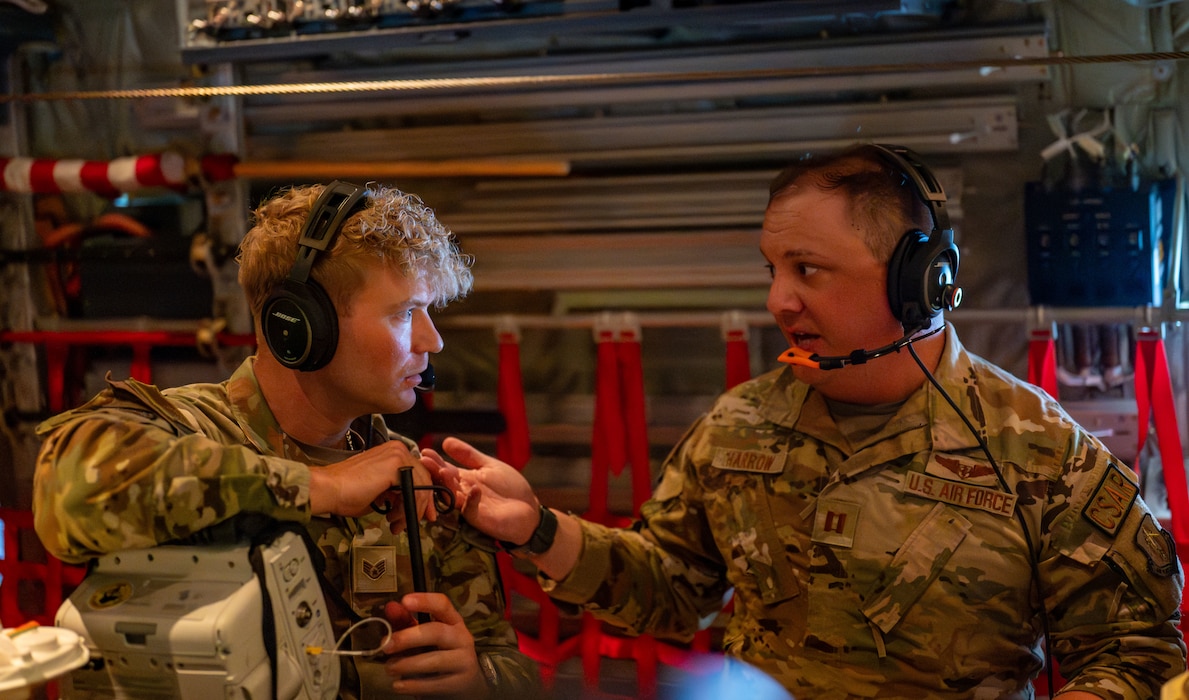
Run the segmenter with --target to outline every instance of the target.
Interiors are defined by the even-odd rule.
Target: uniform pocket
[[[864,599],[862,611],[866,618],[886,634],[896,626],[945,567],[954,553],[971,529],[971,522],[954,509],[942,503],[938,503],[902,545],[874,588]]]
[[[731,545],[733,556],[741,556],[746,560],[748,572],[754,580],[757,592],[765,605],[772,605],[795,597],[801,590],[796,578],[794,563],[789,560],[784,540],[780,535],[771,512],[768,493],[763,490],[757,490],[749,496],[750,500],[748,511],[751,522],[740,522],[732,537]]]

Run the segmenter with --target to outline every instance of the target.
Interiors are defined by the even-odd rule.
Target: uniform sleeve
[[[35,528],[48,551],[65,561],[78,562],[97,555],[128,548],[144,548],[179,539],[226,520],[242,511],[261,513],[279,520],[308,521],[309,470],[298,462],[265,456],[239,444],[226,444],[199,433],[187,433],[151,412],[110,407],[91,411],[56,423],[43,437],[44,442],[36,463],[34,481]]]
[[[1113,460],[1110,454],[1091,443],[1081,446],[1085,453],[1072,461],[1074,465],[1093,465],[1089,470],[1072,468],[1057,488],[1070,494],[1069,508],[1055,520],[1050,542],[1057,555],[1042,563],[1041,578],[1048,584],[1047,606],[1051,624],[1054,654],[1068,682],[1064,690],[1085,690],[1105,698],[1136,699],[1159,697],[1162,683],[1186,670],[1186,649],[1178,627],[1184,578],[1171,536],[1163,529],[1138,494],[1135,472]]]
[[[583,549],[575,569],[561,582],[540,575],[541,586],[556,600],[582,606],[597,617],[633,632],[688,641],[704,624],[721,610],[728,585],[721,560],[707,524],[694,459],[701,423],[696,423],[665,461],[662,477],[651,499],[641,506],[642,520],[623,530],[582,521]]]
[[[491,539],[464,525],[460,529],[455,523],[439,521],[442,526],[434,531],[436,541],[434,564],[438,568],[433,584],[438,592],[444,593],[453,603],[474,638],[476,651],[486,674],[494,674],[494,683],[490,677],[488,681],[494,697],[527,700],[541,696],[540,674],[536,664],[519,650],[516,634],[505,613],[505,596],[495,557],[496,546]]]

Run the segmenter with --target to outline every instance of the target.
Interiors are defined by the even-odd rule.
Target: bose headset
[[[327,185],[316,201],[301,231],[296,260],[287,277],[265,302],[261,311],[262,332],[271,352],[282,365],[302,371],[313,371],[326,365],[334,355],[338,341],[337,313],[332,301],[324,289],[310,274],[319,253],[327,251],[344,222],[365,201],[366,188],[350,183],[336,180]]]
[[[820,356],[793,346],[777,357],[781,362],[821,369],[838,369],[848,365],[863,364],[869,360],[898,351],[916,339],[938,332],[939,328],[919,336],[918,332],[928,328],[932,319],[945,310],[951,310],[961,304],[962,290],[956,284],[959,256],[945,206],[947,201],[943,188],[929,169],[907,148],[889,145],[868,144],[909,181],[917,197],[928,206],[933,224],[932,231],[927,234],[919,229],[911,229],[900,237],[888,263],[887,286],[888,301],[893,315],[902,325],[905,335],[892,343],[872,350],[858,349],[847,355],[835,356]]]

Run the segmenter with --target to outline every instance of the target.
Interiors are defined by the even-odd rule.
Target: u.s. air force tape
[[[960,507],[977,509],[1000,516],[1009,516],[1013,513],[1017,500],[1017,496],[1003,491],[995,487],[959,482],[916,472],[908,472],[901,477],[901,491],[925,498]]]

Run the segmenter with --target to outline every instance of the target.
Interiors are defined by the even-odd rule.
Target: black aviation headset
[[[263,304],[261,315],[262,332],[271,352],[282,365],[302,371],[313,371],[326,365],[334,355],[338,341],[337,314],[333,303],[323,287],[311,277],[311,271],[319,253],[327,251],[345,220],[366,202],[367,188],[337,180],[327,185],[315,202],[300,234],[296,260],[287,277]]]
[[[908,231],[900,239],[889,261],[887,280],[887,291],[891,310],[908,335],[928,327],[931,320],[944,310],[951,310],[960,304],[962,291],[956,284],[959,256],[946,208],[947,198],[941,185],[931,171],[907,148],[889,145],[872,144],[873,148],[887,161],[910,180],[917,195],[929,208],[934,230],[927,234],[918,229]]]

